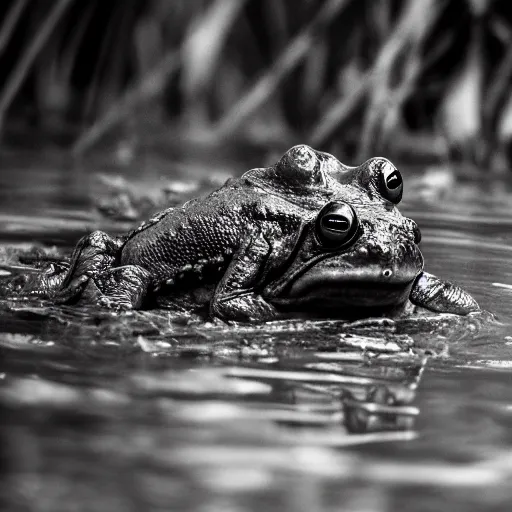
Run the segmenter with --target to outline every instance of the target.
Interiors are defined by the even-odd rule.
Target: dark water
[[[414,172],[403,170],[407,188],[401,210],[419,222],[423,235],[422,247],[428,271],[461,284],[488,310],[495,313],[501,324],[438,317],[431,327],[408,324],[348,327],[335,322],[281,322],[273,325],[224,329],[208,324],[183,325],[170,323],[166,314],[114,315],[66,308],[52,311],[12,304],[0,315],[0,460],[0,511],[184,510],[205,511],[286,510],[290,511],[509,510],[512,497],[512,335],[510,331],[512,290],[512,183],[495,180],[445,182],[434,174],[430,182],[420,183]],[[92,178],[93,172],[113,173],[112,165],[104,161],[75,166],[56,158],[17,157],[4,158],[0,178],[0,247],[23,246],[37,241],[66,248],[84,233],[99,227],[114,230],[120,228],[93,211],[89,198],[104,191],[104,182]],[[166,175],[178,180],[177,190],[187,191],[201,176],[204,162],[180,160],[178,164],[148,161],[127,170],[130,183],[144,183],[144,194],[156,194]],[[389,390],[400,402],[376,414],[364,406],[373,390]],[[213,171],[214,181],[223,181],[228,167],[219,164]]]

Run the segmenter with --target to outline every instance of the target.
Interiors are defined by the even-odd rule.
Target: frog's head
[[[333,309],[343,316],[366,315],[372,312],[386,312],[403,306],[407,300],[414,281],[423,268],[423,258],[418,246],[421,238],[419,229],[415,222],[401,214],[396,206],[401,200],[403,188],[402,177],[394,165],[385,158],[373,158],[357,167],[345,167],[330,155],[309,149],[315,164],[309,163],[313,175],[309,178],[319,184],[318,177],[321,173],[329,196],[306,223],[286,271],[266,287],[264,296],[276,305],[290,309],[333,313]]]
[[[306,145],[297,145],[288,150],[275,165],[267,168],[257,168],[247,172],[244,177],[248,182],[274,195],[281,197],[289,202],[310,207],[317,207],[327,201],[336,191],[340,187],[336,177],[352,169],[343,165],[332,155],[315,150]]]

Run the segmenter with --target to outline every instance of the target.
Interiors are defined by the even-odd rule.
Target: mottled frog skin
[[[420,232],[415,222],[401,214],[396,206],[402,197],[402,177],[393,164],[385,158],[372,158],[356,168],[345,166],[331,155],[300,144],[292,148],[272,167],[249,170],[240,179],[233,179],[206,197],[189,201],[181,207],[164,210],[124,237],[113,238],[98,230],[77,243],[68,272],[60,279],[51,278],[51,286],[38,286],[57,301],[73,303],[93,303],[116,309],[135,309],[162,306],[189,309],[207,306],[212,317],[228,321],[265,321],[292,314],[345,318],[380,316],[396,317],[410,312],[414,305],[433,311],[464,315],[480,309],[474,299],[460,288],[423,271],[423,258],[419,248]]]

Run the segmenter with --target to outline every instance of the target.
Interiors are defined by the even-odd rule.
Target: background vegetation
[[[485,168],[503,166],[512,129],[512,10],[506,0],[54,0],[3,0],[0,5],[0,129],[3,145],[55,144],[78,155],[102,143],[123,141],[134,148],[149,144],[159,146],[185,139],[212,146],[243,141],[266,146],[305,142],[357,161],[377,153],[409,155],[440,159],[457,156]]]

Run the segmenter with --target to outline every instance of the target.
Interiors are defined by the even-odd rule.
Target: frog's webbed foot
[[[81,239],[75,248],[71,258],[71,262],[69,272],[63,284],[64,287],[69,285],[75,279],[83,275],[93,275],[111,268],[117,260],[119,251],[122,245],[122,241],[111,237],[102,231],[95,231]]]
[[[2,295],[12,295],[25,298],[32,297],[48,298],[53,296],[56,290],[60,288],[65,278],[68,268],[67,264],[63,262],[57,263],[49,263],[39,268],[27,267],[20,267],[16,270],[21,272],[13,276],[10,276],[2,288]]]
[[[140,309],[152,283],[151,275],[147,270],[141,267],[132,265],[119,267],[110,269],[90,277],[86,276],[82,276],[75,284],[80,287],[80,296],[78,303],[90,304],[94,304],[111,309],[119,310]],[[61,303],[71,300],[64,289],[62,296]]]
[[[237,295],[231,297],[227,296],[220,296],[215,298],[211,305],[210,310],[212,316],[217,317],[221,319],[234,320],[245,322],[262,321],[269,321],[278,318],[279,315],[275,307],[266,301],[259,295],[249,292],[243,294]]]
[[[95,231],[81,239],[76,246],[72,255],[69,269],[65,277],[59,290],[57,290],[54,297],[57,302],[64,303],[70,302],[79,298],[88,285],[90,278],[102,273],[113,267],[117,259],[119,251],[123,241],[111,237],[102,231]]]
[[[480,310],[480,308],[476,301],[465,291],[461,288],[449,282],[440,279],[423,271],[416,280],[411,291],[410,298],[411,302],[416,305],[437,312],[463,315]]]
[[[69,270],[60,289],[54,294],[54,300],[59,303],[75,302],[89,304],[96,304],[113,309],[139,309],[151,284],[151,278],[149,272],[141,267],[135,266],[129,266],[115,267],[123,240],[115,239],[100,231],[96,231],[80,239],[73,253]]]

